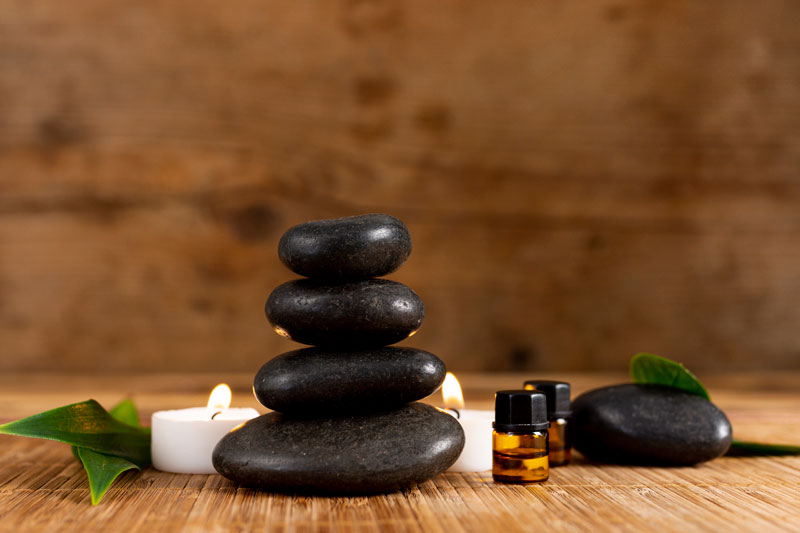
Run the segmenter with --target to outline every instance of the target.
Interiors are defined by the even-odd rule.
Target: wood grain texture
[[[446,473],[403,493],[353,498],[317,497],[274,494],[239,487],[217,475],[174,475],[148,469],[140,473],[125,473],[113,486],[99,506],[91,507],[86,476],[66,445],[0,435],[0,531],[247,531],[260,530],[290,532],[312,531],[361,532],[407,531],[460,532],[529,532],[534,524],[544,523],[549,531],[800,531],[800,457],[769,458],[722,458],[696,467],[668,468],[619,467],[578,461],[570,466],[552,469],[550,481],[530,487],[494,484],[489,473]],[[132,394],[145,415],[157,409],[200,405],[216,380],[225,377],[234,388],[234,404],[243,405],[253,402],[247,374],[209,375],[119,375],[112,379],[82,375],[0,374],[0,402],[5,406],[0,423],[92,395],[109,404],[119,399],[123,390]],[[797,373],[767,374],[718,375],[709,379],[711,397],[729,415],[738,438],[800,443],[800,377]],[[462,379],[469,407],[489,408],[494,390],[519,386],[528,374],[467,374]],[[542,375],[571,380],[576,392],[619,381],[623,376],[587,374]]]
[[[597,2],[507,1],[498,6],[462,1],[343,0],[334,2],[146,1],[120,6],[97,0],[45,4],[0,0],[0,370],[254,370],[265,360],[295,346],[269,332],[261,308],[270,289],[291,276],[276,260],[277,239],[286,227],[305,220],[369,212],[389,212],[406,220],[415,243],[411,259],[393,278],[410,284],[425,300],[429,316],[413,344],[439,354],[453,370],[605,370],[622,368],[632,353],[647,350],[682,360],[693,369],[800,368],[800,180],[800,58],[800,5],[792,0],[683,2],[617,0]]]

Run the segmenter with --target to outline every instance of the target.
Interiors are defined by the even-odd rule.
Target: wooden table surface
[[[174,475],[148,469],[140,473],[125,473],[113,486],[99,506],[91,507],[86,475],[65,444],[0,435],[0,531],[245,531],[266,529],[280,531],[427,531],[452,533],[458,531],[530,531],[546,527],[549,531],[648,530],[671,531],[703,530],[714,531],[777,530],[800,531],[800,457],[766,458],[722,458],[696,467],[668,468],[623,467],[592,464],[579,459],[570,466],[553,469],[548,483],[531,486],[493,484],[490,473],[444,474],[407,492],[356,498],[281,495],[241,488],[217,475]],[[234,388],[234,405],[257,405],[250,392],[251,375],[109,375],[0,375],[1,422],[91,397],[108,406],[130,393],[145,417],[159,409],[204,405],[208,391],[219,381],[227,381]],[[729,415],[738,438],[800,444],[800,374],[768,374],[703,377],[716,403]],[[489,408],[494,390],[517,386],[527,377],[558,377],[570,380],[576,393],[594,387],[626,380],[625,376],[572,374],[557,376],[509,375],[460,375],[470,407]]]

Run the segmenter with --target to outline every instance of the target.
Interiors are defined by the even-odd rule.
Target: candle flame
[[[216,409],[216,410],[228,408],[231,405],[232,393],[230,388],[227,384],[223,383],[216,386],[212,391],[209,397],[208,403],[207,405],[209,409]]]
[[[442,392],[444,404],[446,408],[455,409],[463,409],[464,405],[463,393],[460,385],[456,377],[452,373],[448,372],[442,386]]]

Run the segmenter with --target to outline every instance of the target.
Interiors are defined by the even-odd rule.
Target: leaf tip
[[[630,375],[633,382],[639,384],[655,384],[667,386],[684,390],[702,397],[710,401],[710,396],[707,390],[695,375],[681,363],[652,353],[640,352],[632,357],[630,363]]]

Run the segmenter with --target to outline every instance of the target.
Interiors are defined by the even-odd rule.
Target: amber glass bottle
[[[525,390],[497,391],[495,398],[495,417],[493,437],[493,479],[498,482],[509,483],[533,483],[545,481],[549,478],[548,444],[547,431],[549,424],[547,420],[546,398],[543,392]]]
[[[530,380],[525,382],[524,386],[525,390],[536,390],[544,393],[547,398],[547,405],[548,419],[550,423],[549,434],[549,440],[550,466],[556,467],[568,464],[570,460],[570,452],[571,446],[569,430],[569,420],[571,415],[570,398],[570,384],[565,382],[545,380]]]

